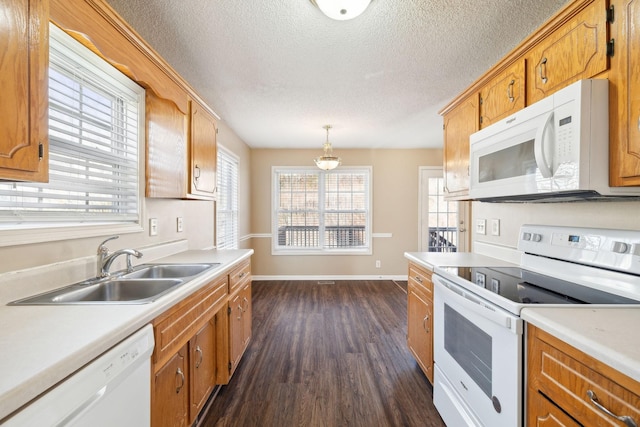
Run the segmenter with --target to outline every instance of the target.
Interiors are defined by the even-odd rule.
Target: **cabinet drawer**
[[[233,293],[241,286],[245,283],[251,279],[251,273],[250,260],[246,260],[232,270],[229,274],[229,294]]]
[[[426,293],[429,298],[433,299],[433,285],[431,279],[433,273],[430,271],[418,266],[414,264],[409,264],[409,282],[421,288],[422,291]]]
[[[599,404],[618,416],[628,416],[640,425],[640,384],[630,378],[537,328],[529,326],[529,394],[534,397],[539,391],[583,425],[598,426],[618,426],[625,425],[599,409],[591,400],[588,394],[593,393]]]
[[[226,301],[228,285],[226,275],[217,279],[199,291],[184,300],[153,321],[154,329],[154,335],[156,346],[154,351],[153,360],[156,367],[161,367],[167,359],[173,355],[178,349],[186,344],[189,340],[206,322],[210,320]]]

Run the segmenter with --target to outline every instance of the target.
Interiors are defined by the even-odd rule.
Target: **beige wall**
[[[190,249],[200,249],[214,246],[214,202],[206,201],[163,199],[145,199],[145,215],[143,219],[144,232],[124,234],[116,241],[109,242],[108,247],[112,250],[124,248],[141,248],[182,239],[188,239]],[[95,255],[99,244],[106,236],[49,242],[35,244],[0,247],[0,273],[60,262],[82,257]],[[249,187],[250,163],[250,149],[222,121],[219,125],[219,142],[237,155],[240,160],[240,200],[241,212],[239,220],[240,237],[250,234],[250,217],[251,211]],[[158,236],[149,236],[148,228],[148,218],[158,218]],[[176,220],[179,216],[183,217],[184,223],[183,232],[177,233]]]
[[[516,248],[519,228],[523,224],[536,224],[625,229],[640,230],[640,201],[612,202],[593,201],[592,202],[556,203],[530,203],[518,204],[473,202],[472,208],[473,216],[472,226],[474,242],[482,242],[509,248]],[[475,233],[475,219],[487,219],[487,235],[479,235]],[[491,222],[494,218],[500,220],[500,236],[491,236]]]
[[[393,236],[373,238],[373,255],[297,256],[271,255],[271,180],[272,166],[313,166],[313,158],[320,154],[317,150],[279,150],[253,149],[252,153],[251,170],[251,194],[252,202],[251,229],[253,234],[252,245],[255,251],[252,261],[253,275],[260,276],[392,276],[406,275],[407,263],[403,255],[405,251],[416,251],[418,247],[418,200],[419,166],[438,166],[442,164],[442,150],[336,150],[336,154],[341,156],[344,166],[372,166],[373,233],[389,233]],[[375,260],[381,260],[381,268],[375,268]]]

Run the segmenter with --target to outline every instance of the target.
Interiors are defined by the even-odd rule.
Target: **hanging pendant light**
[[[318,157],[314,159],[316,165],[321,169],[326,171],[334,169],[341,164],[341,160],[339,157],[333,156],[331,143],[329,141],[329,130],[333,127],[330,125],[326,125],[322,127],[326,130],[327,135],[326,137],[326,141],[323,146],[324,151],[324,155]]]
[[[352,19],[362,14],[370,4],[371,0],[310,0],[312,4],[319,8],[326,16],[335,20],[347,20]]]

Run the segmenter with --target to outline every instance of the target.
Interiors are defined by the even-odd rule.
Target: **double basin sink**
[[[9,303],[12,305],[54,305],[97,304],[113,303],[120,304],[142,304],[151,302],[168,293],[191,280],[196,276],[220,265],[220,263],[193,263],[189,264],[147,264],[139,265],[129,272],[117,272],[106,278],[94,278]]]

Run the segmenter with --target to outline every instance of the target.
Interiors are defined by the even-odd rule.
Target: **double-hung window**
[[[272,246],[274,254],[371,254],[371,195],[370,191],[371,167],[345,168],[328,172],[312,168],[273,167],[273,197]]]
[[[239,159],[233,154],[222,146],[218,146],[217,155],[217,189],[218,193],[216,207],[216,243],[217,249],[238,249],[238,187]]]
[[[52,24],[50,41],[49,92],[49,183],[0,183],[0,231],[6,244],[91,236],[114,232],[140,231],[141,227],[142,199],[140,182],[142,163],[140,152],[144,142],[144,90],[113,67]],[[29,231],[34,229],[47,229],[45,233]]]

